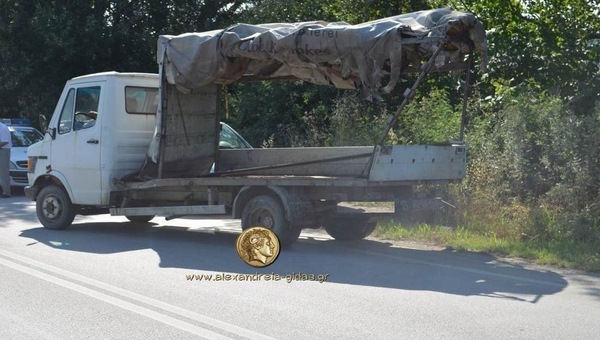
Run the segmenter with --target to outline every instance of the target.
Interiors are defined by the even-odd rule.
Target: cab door
[[[82,204],[97,205],[101,204],[102,190],[100,162],[101,124],[103,108],[102,91],[102,82],[74,85],[69,89],[63,105],[56,130],[56,138],[52,141],[51,160],[52,169],[61,173],[66,179],[71,190],[74,204]]]

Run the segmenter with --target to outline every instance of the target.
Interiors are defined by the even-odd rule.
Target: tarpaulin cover
[[[484,27],[473,14],[455,11],[448,7],[405,14],[355,25],[339,22],[272,23],[256,25],[238,24],[226,29],[199,33],[188,33],[176,36],[162,35],[158,42],[158,61],[163,64],[163,72],[170,84],[189,89],[198,88],[212,83],[228,84],[250,77],[254,79],[295,79],[308,81],[317,84],[327,84],[346,89],[360,89],[368,99],[379,98],[380,94],[392,92],[402,72],[416,71],[421,62],[431,54],[442,40],[447,40],[444,49],[434,64],[440,70],[450,70],[464,67],[464,57],[473,46],[478,52],[483,67],[487,61],[486,39]],[[382,77],[389,74],[390,78],[386,85],[381,84]]]

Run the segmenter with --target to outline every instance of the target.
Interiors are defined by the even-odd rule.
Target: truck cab
[[[43,140],[29,147],[28,151],[29,161],[28,180],[31,185],[26,188],[26,196],[35,200],[40,190],[51,184],[55,191],[62,191],[71,201],[81,205],[100,207],[107,206],[109,200],[110,182],[112,178],[119,178],[139,169],[146,156],[147,149],[153,134],[158,100],[158,74],[105,72],[74,78],[67,82],[46,130]],[[49,200],[49,204],[57,201]]]

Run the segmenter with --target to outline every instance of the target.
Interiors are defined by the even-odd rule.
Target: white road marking
[[[0,249],[0,254],[6,258],[0,257],[0,264],[72,290],[153,319],[175,327],[188,332],[209,339],[231,339],[231,338],[171,317],[167,315],[94,290],[73,282],[68,281],[20,264],[13,261],[15,260],[40,269],[69,278],[129,299],[135,300],[165,311],[206,324],[215,328],[250,339],[257,339],[274,340],[274,338],[212,318],[157,300],[117,287],[62,269]]]

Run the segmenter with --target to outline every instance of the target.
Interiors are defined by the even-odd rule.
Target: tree
[[[236,22],[245,1],[237,0],[131,0],[125,1],[105,0],[0,0],[0,62],[3,66],[3,71],[0,75],[0,116],[22,116],[36,119],[39,114],[50,115],[66,80],[78,75],[106,71],[157,72],[156,53],[156,42],[159,34],[178,34],[190,31],[201,31],[224,27]]]
[[[490,56],[489,75],[491,79],[512,79],[514,84],[519,84],[532,81],[538,83],[545,89],[559,96],[571,104],[572,109],[579,114],[590,113],[600,98],[600,0],[508,0],[504,1],[486,0],[436,1],[430,1],[433,6],[445,6],[450,5],[459,9],[471,11],[479,17],[488,29],[488,33]]]
[[[364,22],[405,13],[412,12],[428,8],[427,0],[412,0],[408,1],[396,0],[339,0],[325,1],[307,0],[303,1],[283,0],[258,0],[250,2],[251,6],[245,16],[249,23],[280,22],[298,22],[319,20],[330,21],[344,21],[352,24],[356,24]]]

